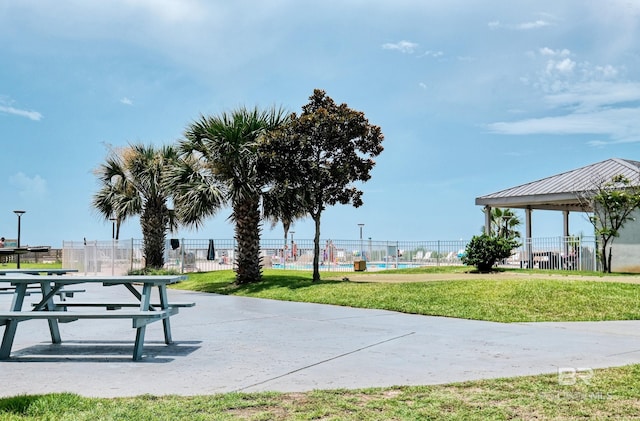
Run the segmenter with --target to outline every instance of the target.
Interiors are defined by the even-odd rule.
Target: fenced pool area
[[[432,266],[460,266],[468,240],[442,241],[391,241],[323,239],[320,243],[320,271],[354,272],[360,265],[365,265],[367,271],[374,271]],[[526,239],[519,248],[513,250],[512,256],[498,263],[503,267],[594,271],[598,269],[595,237],[551,237]],[[63,267],[77,270],[82,273],[89,273],[109,275],[122,275],[144,267],[143,243],[141,239],[102,241],[64,241],[62,253]],[[234,239],[198,239],[172,238],[167,240],[165,248],[165,268],[184,273],[234,269],[237,245]],[[284,239],[263,239],[260,245],[260,255],[263,267],[284,270],[311,270],[314,256],[314,242],[308,239],[290,240],[285,243]]]

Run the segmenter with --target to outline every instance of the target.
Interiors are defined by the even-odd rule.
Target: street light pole
[[[110,218],[110,221],[112,221],[112,240],[116,239],[115,238],[115,224],[117,219],[115,218]]]
[[[21,232],[21,216],[27,211],[19,210],[14,210],[14,212],[18,217],[18,222],[17,243],[17,248],[20,248]],[[16,254],[16,258],[17,268],[20,269],[20,251],[18,250]]]
[[[502,234],[503,239],[504,238],[508,238],[509,236],[509,222],[512,216],[510,215],[503,215],[502,217],[504,224],[504,230]]]
[[[367,260],[365,259],[364,259],[363,240],[363,228],[365,224],[363,223],[359,223],[358,226],[359,226],[360,238],[360,246],[361,260]]]
[[[116,218],[109,218],[112,222],[112,266],[111,275],[113,276],[115,273],[115,224],[117,220]]]

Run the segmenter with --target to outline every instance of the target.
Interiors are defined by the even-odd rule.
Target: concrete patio
[[[390,312],[179,291],[168,291],[174,300],[196,302],[196,307],[183,309],[171,321],[175,344],[167,346],[163,341],[161,323],[148,326],[144,360],[132,362],[131,355],[135,333],[130,321],[83,320],[60,325],[63,344],[51,345],[46,321],[32,320],[19,324],[11,360],[0,361],[0,396],[57,392],[72,392],[87,396],[114,397],[146,394],[161,395],[193,395],[240,391],[305,391],[317,389],[436,384],[468,380],[557,372],[559,368],[591,369],[640,363],[640,321],[572,323],[525,323],[509,324],[412,315]],[[128,297],[129,291],[113,287],[107,289],[112,298]],[[87,290],[85,298],[96,299],[106,289]],[[12,296],[4,295],[0,297],[0,308],[8,308]]]

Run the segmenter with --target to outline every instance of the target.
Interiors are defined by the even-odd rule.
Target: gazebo
[[[634,185],[639,185],[640,161],[612,158],[597,163],[503,190],[475,198],[475,204],[484,206],[486,233],[489,229],[491,220],[491,208],[517,208],[525,210],[525,239],[531,239],[532,213],[533,209],[562,211],[563,215],[563,237],[569,237],[569,212],[591,212],[590,205],[580,202],[580,195],[592,190],[604,181],[609,181],[613,176],[622,175],[631,180]],[[531,251],[527,250],[528,256]],[[530,241],[526,241],[527,246]]]

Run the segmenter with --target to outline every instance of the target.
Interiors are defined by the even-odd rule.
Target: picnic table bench
[[[48,321],[52,343],[62,343],[57,322],[65,323],[83,319],[132,319],[132,327],[136,329],[136,336],[133,353],[133,360],[140,360],[142,357],[146,327],[150,323],[162,320],[163,324],[165,343],[170,345],[172,341],[169,318],[177,313],[180,307],[192,307],[196,303],[172,303],[168,301],[166,286],[183,280],[185,276],[101,276],[33,275],[20,274],[0,276],[0,282],[10,282],[15,288],[13,302],[9,311],[0,311],[0,325],[6,326],[0,347],[0,359],[9,359],[17,327],[20,322],[33,319],[43,319]],[[122,285],[128,289],[136,299],[136,302],[95,302],[53,301],[54,296],[65,287],[81,284],[98,284],[104,286]],[[33,310],[21,308],[29,285],[39,285],[43,296],[39,302],[33,304]],[[153,289],[157,289],[159,301],[152,303],[151,297]],[[92,307],[100,308],[96,310],[85,310]],[[141,286],[140,292],[135,286]]]
[[[67,297],[72,298],[75,294],[85,292],[85,289],[61,289],[55,293],[63,300],[66,300]],[[4,295],[9,294],[15,294],[15,287],[0,287],[0,294]],[[29,296],[32,294],[40,293],[41,289],[38,287],[27,287],[25,292],[25,296]]]

